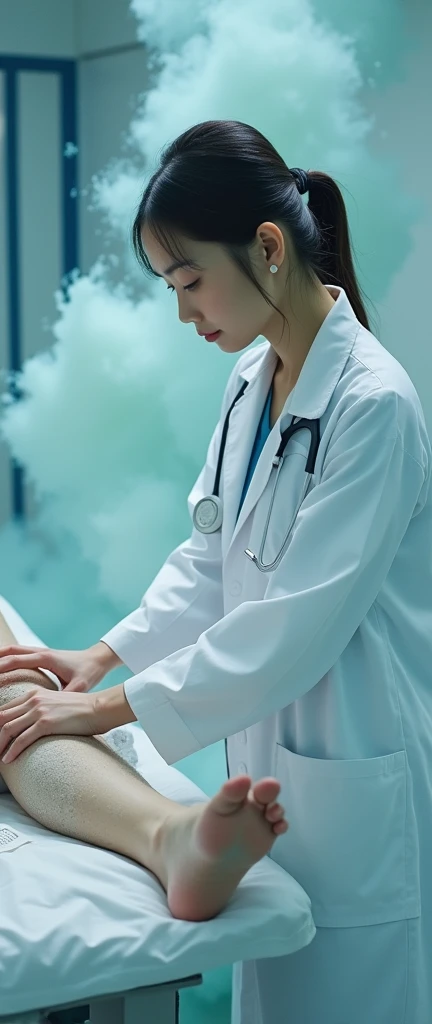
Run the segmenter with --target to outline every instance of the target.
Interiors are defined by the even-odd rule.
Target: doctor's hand
[[[87,692],[103,679],[114,663],[122,664],[106,644],[100,642],[89,648],[82,650],[59,650],[37,647],[27,647],[16,645],[5,647],[0,647],[0,674],[17,669],[36,669],[45,668],[52,672],[59,678],[63,690],[70,692]]]
[[[0,757],[4,763],[10,763],[36,740],[49,735],[81,735],[92,736],[104,731],[103,723],[98,708],[98,695],[60,692],[36,686],[20,696],[3,705],[0,709]]]

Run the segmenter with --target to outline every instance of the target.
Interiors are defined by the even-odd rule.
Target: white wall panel
[[[0,0],[0,53],[10,55],[17,54],[40,55],[56,57],[76,57],[75,0]]]
[[[85,190],[91,189],[91,176],[100,174],[112,159],[123,156],[122,144],[135,111],[137,97],[148,88],[149,80],[146,49],[142,47],[126,52],[121,52],[80,62],[78,76],[79,129],[80,147],[80,187]],[[97,212],[88,210],[91,194],[80,196],[80,253],[82,270],[87,273],[100,254],[114,253],[120,257],[124,256],[124,246],[120,240],[109,238],[103,219]],[[131,210],[131,224],[133,219],[133,210]]]
[[[60,285],[62,276],[61,203],[60,79],[56,74],[32,72],[20,72],[18,83],[19,130],[18,147],[18,162],[19,168],[18,201],[20,214],[19,237],[20,265],[21,355],[23,361],[53,345],[53,335],[45,328],[57,318],[54,295]],[[27,483],[25,489],[26,516],[30,517],[34,512],[32,487]]]
[[[101,50],[119,47],[137,42],[137,20],[130,10],[129,0],[76,0],[77,47],[78,55]]]
[[[62,272],[61,237],[61,149],[60,126],[60,81],[56,74],[21,72],[19,76],[19,138],[18,145],[20,229],[19,233],[21,304],[21,351],[23,361],[52,344],[52,335],[43,330],[43,320],[51,322],[57,318],[53,293],[60,285]]]
[[[9,370],[8,319],[9,314],[8,297],[7,252],[6,235],[6,216],[7,202],[5,164],[6,158],[4,109],[5,95],[5,75],[0,71],[0,395],[5,393],[4,371]],[[0,524],[9,518],[11,507],[11,479],[9,457],[9,452],[5,442],[0,438]]]

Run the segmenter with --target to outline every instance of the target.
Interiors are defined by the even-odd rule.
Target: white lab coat
[[[254,781],[268,775],[277,776],[290,830],[276,840],[270,855],[299,881],[310,897],[317,933],[311,945],[290,956],[235,965],[232,1020],[237,1024],[432,1024],[432,567],[431,449],[417,392],[403,367],[358,321],[343,289],[333,288],[336,301],[313,342],[296,385],[264,447],[236,525],[235,520],[255,433],[277,363],[274,351],[267,342],[242,354],[231,374],[204,467],[188,498],[190,511],[201,496],[212,491],[223,423],[227,410],[245,378],[250,383],[231,414],[220,492],[224,503],[223,531],[205,536],[196,531],[170,555],[136,609],[102,638],[136,674],[124,684],[127,701],[158,751],[170,764],[226,736],[230,775],[248,772]],[[320,418],[321,441],[311,486],[298,515],[287,550],[275,572],[261,573],[244,553],[246,546],[258,553],[273,483],[272,459],[291,417]],[[303,431],[290,440],[279,482],[263,560],[267,563],[277,556],[304,480],[310,433]]]

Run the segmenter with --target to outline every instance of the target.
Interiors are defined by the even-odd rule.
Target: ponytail
[[[322,283],[336,284],[344,289],[357,318],[364,327],[370,330],[368,318],[361,295],[361,290],[356,279],[352,256],[351,240],[344,199],[338,186],[331,177],[320,171],[308,171],[308,190],[309,196],[308,207],[315,219],[321,235],[322,245],[319,255],[319,261],[313,268]]]

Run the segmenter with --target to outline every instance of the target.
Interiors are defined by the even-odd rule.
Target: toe
[[[289,825],[286,820],[282,820],[277,822],[272,825],[272,830],[274,834],[279,835],[283,834],[289,829]]]
[[[228,814],[232,813],[238,809],[239,805],[243,803],[246,799],[251,786],[251,780],[249,776],[242,775],[228,780],[224,783],[219,792],[213,799],[214,810],[221,814]]]
[[[263,778],[253,786],[253,795],[256,803],[263,805],[273,804],[280,792],[280,784],[275,778]]]
[[[274,803],[266,808],[265,812],[265,816],[267,820],[272,822],[276,822],[282,819],[284,815],[284,809],[280,803]]]
[[[231,778],[224,783],[220,792],[231,799],[236,801],[239,797],[238,794],[243,794],[248,792],[252,784],[250,776],[246,775],[240,775]]]

